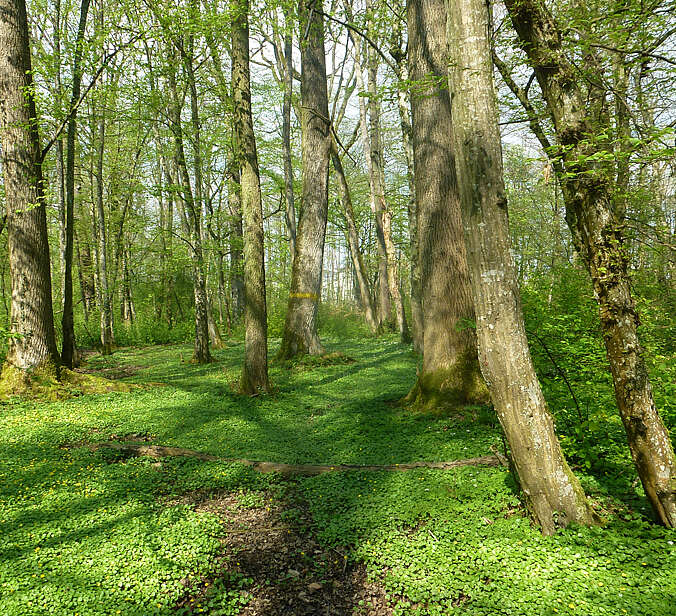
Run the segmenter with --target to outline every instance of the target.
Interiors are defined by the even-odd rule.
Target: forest
[[[0,615],[5,616],[209,615],[217,616],[674,615],[676,597],[676,5],[672,0],[60,0],[0,0]]]

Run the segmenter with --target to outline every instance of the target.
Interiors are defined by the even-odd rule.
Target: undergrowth
[[[494,417],[487,412],[462,420],[411,415],[391,401],[401,399],[414,381],[416,357],[392,339],[340,342],[326,338],[327,350],[355,360],[306,365],[295,371],[273,362],[271,374],[277,393],[255,399],[238,396],[228,385],[239,373],[243,344],[231,342],[209,366],[190,365],[191,348],[183,345],[119,350],[113,357],[92,357],[88,367],[106,375],[117,370],[128,383],[154,383],[127,393],[85,395],[56,403],[0,403],[0,613],[4,616],[59,615],[170,615],[190,583],[216,576],[220,580],[207,604],[195,605],[193,613],[239,613],[249,581],[223,577],[219,519],[212,513],[192,507],[181,495],[236,493],[243,507],[261,507],[263,494],[286,483],[237,464],[181,459],[124,458],[114,451],[91,451],[82,444],[133,434],[158,442],[225,456],[294,463],[386,464],[422,460],[449,460],[484,455],[503,443]],[[571,528],[545,539],[526,517],[512,479],[504,469],[464,467],[449,471],[421,470],[399,473],[338,473],[298,480],[292,493],[310,509],[317,538],[351,560],[366,563],[371,576],[384,585],[397,615],[486,614],[629,614],[668,616],[676,600],[675,533],[653,525],[620,434],[608,430],[600,417],[604,461],[587,466],[573,431],[565,433],[579,473],[606,525],[594,529]],[[569,410],[553,376],[544,377],[546,391],[561,427]],[[601,414],[589,398],[590,417]]]

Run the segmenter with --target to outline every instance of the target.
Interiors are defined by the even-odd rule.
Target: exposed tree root
[[[182,448],[134,442],[129,443],[111,442],[88,443],[84,445],[92,451],[107,449],[118,451],[128,456],[143,456],[155,458],[174,457],[190,457],[206,461],[223,461],[234,462],[248,466],[262,473],[278,472],[284,475],[304,475],[308,476],[331,472],[358,471],[404,471],[420,468],[440,469],[445,470],[463,466],[487,466],[494,467],[505,465],[505,458],[499,454],[445,462],[419,462],[385,465],[363,465],[341,464],[335,465],[289,464],[234,458],[225,458],[187,449]]]

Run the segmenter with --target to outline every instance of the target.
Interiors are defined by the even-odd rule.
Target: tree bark
[[[458,189],[451,138],[452,122],[448,85],[445,0],[411,0],[408,4],[409,44],[409,72],[412,83],[411,97],[415,186],[418,213],[423,310],[423,365],[417,381],[406,400],[415,408],[437,412],[446,406],[456,408],[465,404],[487,402],[488,394],[479,369],[474,322],[474,313],[463,233]]]
[[[308,3],[303,0],[299,3],[299,19],[303,36],[301,43],[301,59],[302,67],[301,98],[302,112],[301,116],[303,172],[302,205],[300,212],[296,244],[296,253],[293,261],[291,286],[280,352],[280,357],[287,359],[304,354],[318,355],[324,352],[317,331],[317,313],[322,281],[322,266],[328,210],[328,172],[331,137],[329,120],[322,9],[321,0],[314,0]]]
[[[565,174],[561,179],[566,209],[566,218],[577,251],[588,269],[599,306],[601,323],[619,411],[627,434],[630,450],[645,492],[658,520],[666,526],[676,527],[676,460],[668,433],[655,407],[651,386],[637,331],[639,319],[631,293],[624,234],[614,199],[614,179],[607,166],[594,164],[589,157],[603,151],[590,137],[603,128],[595,125],[587,113],[588,99],[574,67],[563,48],[561,32],[554,18],[539,0],[506,0],[506,6],[523,48],[533,68],[552,120],[559,144],[562,148],[561,159]]]
[[[526,335],[515,268],[511,252],[507,207],[503,177],[501,143],[492,77],[492,68],[487,5],[481,0],[448,0],[448,35],[450,58],[449,82],[452,104],[453,138],[468,258],[476,316],[481,369],[501,424],[509,442],[515,468],[530,509],[546,534],[571,522],[586,524],[591,522],[591,512],[580,484],[565,461],[531,358]]]
[[[72,275],[73,265],[75,174],[75,145],[77,125],[75,106],[79,103],[82,75],[81,64],[83,52],[83,43],[90,0],[82,0],[80,7],[80,16],[74,51],[71,100],[69,109],[70,115],[67,127],[67,134],[66,141],[67,145],[65,175],[65,238],[63,258],[63,288],[62,343],[61,360],[63,364],[69,368],[78,363],[74,326],[73,303],[73,279]]]
[[[357,282],[360,302],[367,323],[373,334],[378,333],[379,329],[375,316],[375,309],[370,291],[368,277],[359,246],[359,236],[355,221],[355,216],[349,188],[334,138],[331,145],[331,156],[334,169],[336,173],[343,206],[347,229],[346,235]]]
[[[10,334],[7,363],[3,371],[3,380],[11,378],[11,368],[17,369],[24,378],[37,370],[56,371],[59,363],[54,328],[50,264],[41,158],[29,43],[29,31],[24,0],[0,0],[0,139],[2,143],[2,165],[4,180],[8,238],[8,255],[11,285]]]
[[[244,244],[245,332],[245,352],[243,369],[240,381],[240,392],[248,395],[269,392],[267,336],[267,316],[265,282],[265,266],[263,216],[259,172],[251,106],[249,50],[248,0],[234,0],[232,4],[232,81],[234,125],[237,148],[235,155],[241,170],[241,205],[244,222],[243,235]]]

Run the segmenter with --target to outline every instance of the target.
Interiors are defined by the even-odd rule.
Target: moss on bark
[[[8,363],[3,366],[0,376],[0,400],[16,397],[30,399],[52,401],[61,400],[84,394],[96,394],[114,392],[128,392],[132,390],[132,385],[123,382],[110,380],[96,375],[77,372],[58,366],[52,362],[47,362],[30,372],[21,370]]]
[[[416,383],[403,401],[412,411],[435,414],[455,413],[470,405],[484,405],[490,403],[490,395],[481,374],[476,357],[470,357],[463,355],[454,363],[448,367],[438,369],[433,371],[421,372]]]

